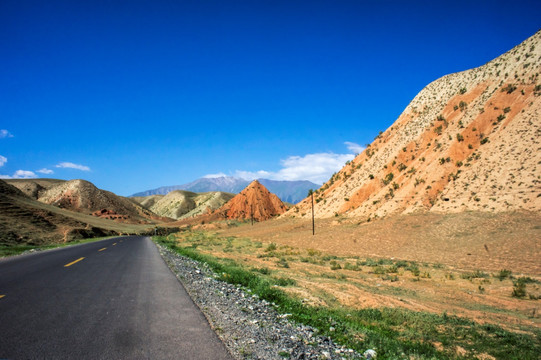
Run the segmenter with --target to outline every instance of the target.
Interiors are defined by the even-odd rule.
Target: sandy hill
[[[74,239],[110,235],[115,235],[120,233],[137,232],[145,231],[149,224],[143,225],[124,224],[92,216],[87,214],[77,213],[46,204],[32,199],[17,188],[0,179],[0,246],[8,246],[26,244],[31,244],[35,245],[69,241]]]
[[[229,193],[221,192],[215,192],[197,193],[188,191],[174,190],[165,195],[153,195],[141,197],[133,197],[131,198],[146,208],[159,215],[175,219],[182,219],[194,217],[203,214],[209,213],[219,208],[231,199],[234,195]]]
[[[4,181],[20,190],[25,194],[31,198],[37,200],[41,194],[45,191],[49,189],[65,182],[65,180],[53,179],[8,179]]]
[[[263,221],[284,213],[287,209],[283,202],[275,195],[271,193],[258,181],[254,180],[248,186],[219,209],[212,215],[224,219],[253,219],[257,221]]]
[[[164,197],[164,195],[151,195],[147,196],[135,196],[128,198],[136,202],[142,206],[150,210],[153,205],[158,201]]]
[[[138,223],[148,223],[150,219],[159,220],[166,220],[161,218],[134,201],[130,199],[118,196],[111,192],[99,189],[90,182],[83,180],[72,180],[68,181],[49,179],[25,179],[23,180],[8,180],[7,182],[16,187],[31,198],[40,202],[56,206],[60,208],[92,215],[99,217],[120,221]]]
[[[539,75],[541,68],[541,31],[503,55],[478,68],[445,76],[426,86],[412,101],[392,126],[380,134],[366,150],[348,163],[315,193],[316,217],[330,217],[342,214],[347,216],[372,217],[426,210],[441,212],[459,212],[469,210],[497,212],[515,210],[539,211],[541,207],[541,144],[541,83]],[[286,214],[289,216],[310,216],[310,201],[305,199]]]

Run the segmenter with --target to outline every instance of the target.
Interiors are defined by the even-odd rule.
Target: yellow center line
[[[6,296],[4,295],[0,295],[0,299]]]
[[[105,247],[103,248],[98,250],[98,251],[102,251],[108,248]]]
[[[82,257],[78,259],[65,265],[64,266],[64,267],[68,267],[84,259],[84,257]]]

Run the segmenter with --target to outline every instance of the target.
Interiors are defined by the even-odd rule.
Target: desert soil
[[[316,220],[316,235],[312,236],[311,221],[304,219],[281,219],[258,223],[253,226],[246,224],[221,229],[214,224],[203,225],[210,231],[215,232],[219,239],[198,246],[198,250],[224,258],[231,258],[248,266],[268,269],[278,275],[294,279],[298,285],[286,288],[288,292],[303,299],[308,303],[359,308],[374,307],[401,307],[419,311],[454,314],[482,322],[501,324],[512,330],[527,331],[541,328],[540,312],[541,296],[541,215],[527,212],[493,213],[468,212],[459,214],[422,213],[396,216],[369,222],[365,220],[337,217],[333,219]],[[512,296],[515,280],[520,277],[528,277],[533,281],[527,284],[526,297],[520,298]],[[500,280],[495,276],[505,269],[512,271],[512,277]],[[189,241],[180,234],[179,241]]]

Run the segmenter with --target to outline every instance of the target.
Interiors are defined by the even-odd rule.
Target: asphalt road
[[[164,262],[149,238],[135,236],[118,238],[0,260],[0,359],[231,359],[223,344],[212,330],[205,318]]]

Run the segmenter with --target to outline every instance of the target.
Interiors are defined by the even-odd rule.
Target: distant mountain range
[[[144,191],[131,195],[133,197],[137,197],[155,195],[165,195],[174,190],[185,190],[199,193],[204,192],[212,192],[217,191],[233,193],[237,194],[250,184],[250,181],[240,178],[224,176],[225,177],[201,178],[186,184],[160,187],[156,189]],[[278,196],[282,201],[294,204],[298,203],[306,197],[309,189],[318,189],[320,185],[307,181],[280,181],[264,179],[257,180],[270,191]]]

